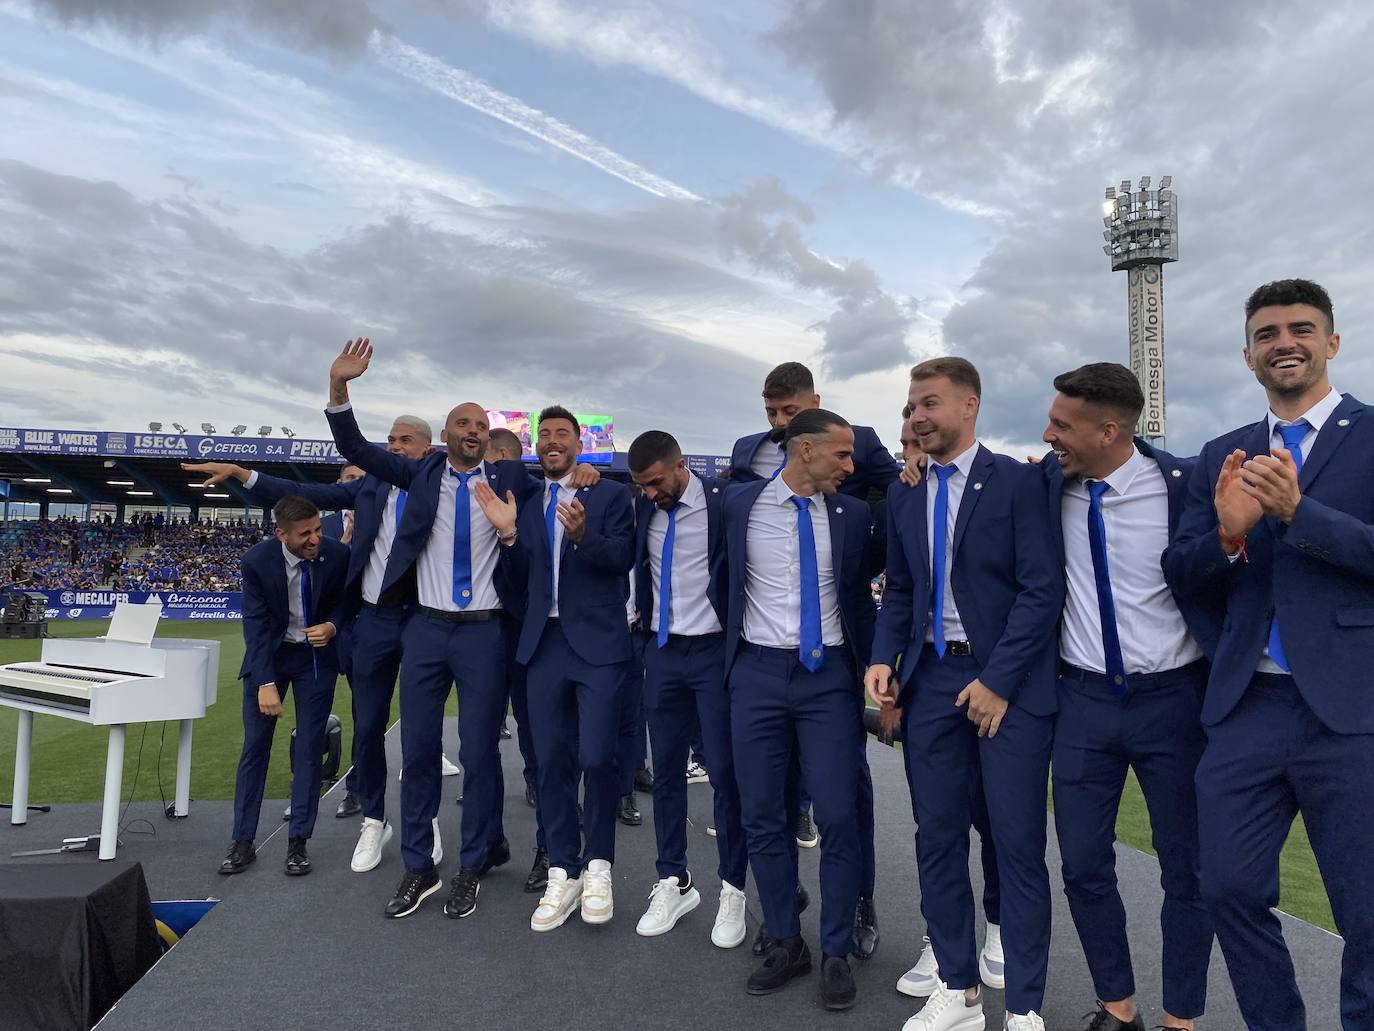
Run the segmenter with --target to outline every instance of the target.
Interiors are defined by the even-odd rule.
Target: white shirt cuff
[[[341,405],[327,407],[325,410],[327,414],[335,414],[346,411],[351,409],[351,400]]]
[[[252,470],[244,485],[245,489],[252,490],[259,477],[258,471]]]

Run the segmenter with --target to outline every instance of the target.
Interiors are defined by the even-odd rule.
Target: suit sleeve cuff
[[[250,472],[248,477],[244,484],[245,489],[252,491],[259,477],[259,472],[255,470]]]
[[[326,414],[335,414],[350,410],[351,410],[351,401],[350,401],[338,406],[330,406],[325,409]]]

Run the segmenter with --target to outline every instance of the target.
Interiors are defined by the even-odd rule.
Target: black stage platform
[[[127,817],[149,819],[157,836],[123,833],[120,857],[141,860],[156,900],[215,896],[224,900],[100,1022],[101,1031],[154,1028],[321,1027],[341,1031],[452,1026],[505,1029],[736,1028],[769,1031],[827,1024],[897,1029],[920,1005],[894,991],[895,982],[919,954],[923,928],[918,910],[909,801],[897,753],[869,742],[878,804],[878,891],[883,941],[873,961],[855,966],[860,996],[853,1011],[828,1015],[815,1004],[815,976],[768,998],[748,997],[743,983],[755,962],[745,946],[724,952],[708,941],[717,901],[713,840],[704,833],[711,795],[707,784],[690,788],[692,869],[702,889],[703,903],[668,935],[646,940],[633,932],[655,877],[650,802],[640,795],[645,825],[618,829],[614,921],[592,928],[575,917],[555,932],[536,935],[527,924],[537,899],[521,891],[533,849],[533,811],[524,804],[518,749],[509,740],[502,745],[506,778],[506,828],[515,859],[484,880],[476,914],[458,922],[443,918],[441,892],[408,919],[387,922],[381,912],[401,872],[398,839],[393,839],[378,870],[359,876],[348,869],[358,824],[331,816],[342,785],[325,798],[312,846],[313,875],[288,879],[281,870],[286,843],[280,799],[265,803],[257,864],[246,874],[224,879],[214,872],[230,837],[230,803],[196,803],[188,820],[167,822],[156,805],[135,805]],[[1118,870],[1131,921],[1139,991],[1147,1027],[1159,1022],[1158,865],[1144,853],[1118,848]],[[1078,1029],[1093,1006],[1092,988],[1061,892],[1051,832],[1055,930],[1044,1016],[1050,1029]],[[1283,923],[1308,1004],[1311,1028],[1337,1028],[1340,938],[1287,917]],[[31,816],[27,828],[0,825],[0,855],[55,843],[63,836],[92,833],[100,823],[97,805],[71,805]],[[1242,1027],[1219,951],[1214,950],[1206,1028]],[[446,779],[441,821],[446,854],[441,874],[455,873],[459,812],[453,802],[462,780]],[[818,850],[802,850],[802,872],[815,899]],[[1001,1028],[1001,992],[987,992],[988,1028]],[[803,916],[803,930],[817,956],[816,907]],[[29,859],[30,863],[98,862],[89,855]],[[751,938],[760,914],[750,883],[749,929]],[[387,805],[396,813],[400,786],[393,779]],[[444,738],[456,755],[456,727],[451,719]],[[395,731],[388,737],[394,776],[397,746]]]

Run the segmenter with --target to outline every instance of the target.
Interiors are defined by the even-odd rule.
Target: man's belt
[[[426,606],[419,606],[420,611],[428,618],[438,621],[458,624],[479,623],[485,623],[497,618],[501,611],[497,609],[489,609],[470,611],[455,611],[433,608]]]

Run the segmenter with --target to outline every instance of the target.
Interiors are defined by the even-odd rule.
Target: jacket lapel
[[[1352,397],[1347,394],[1328,418],[1316,436],[1310,455],[1306,456],[1299,478],[1299,488],[1305,491],[1336,451],[1363,411],[1363,406]]]
[[[992,455],[987,448],[980,444],[976,452],[962,496],[955,526],[955,531],[951,553],[951,558],[958,553],[963,537],[975,508],[982,494],[987,481],[993,475],[995,464]]]
[[[1052,454],[1041,460],[1045,467],[1047,495],[1050,501],[1051,533],[1056,546],[1056,554],[1061,566],[1065,560],[1065,550],[1062,515],[1062,498],[1065,485],[1065,476],[1057,458]]]

